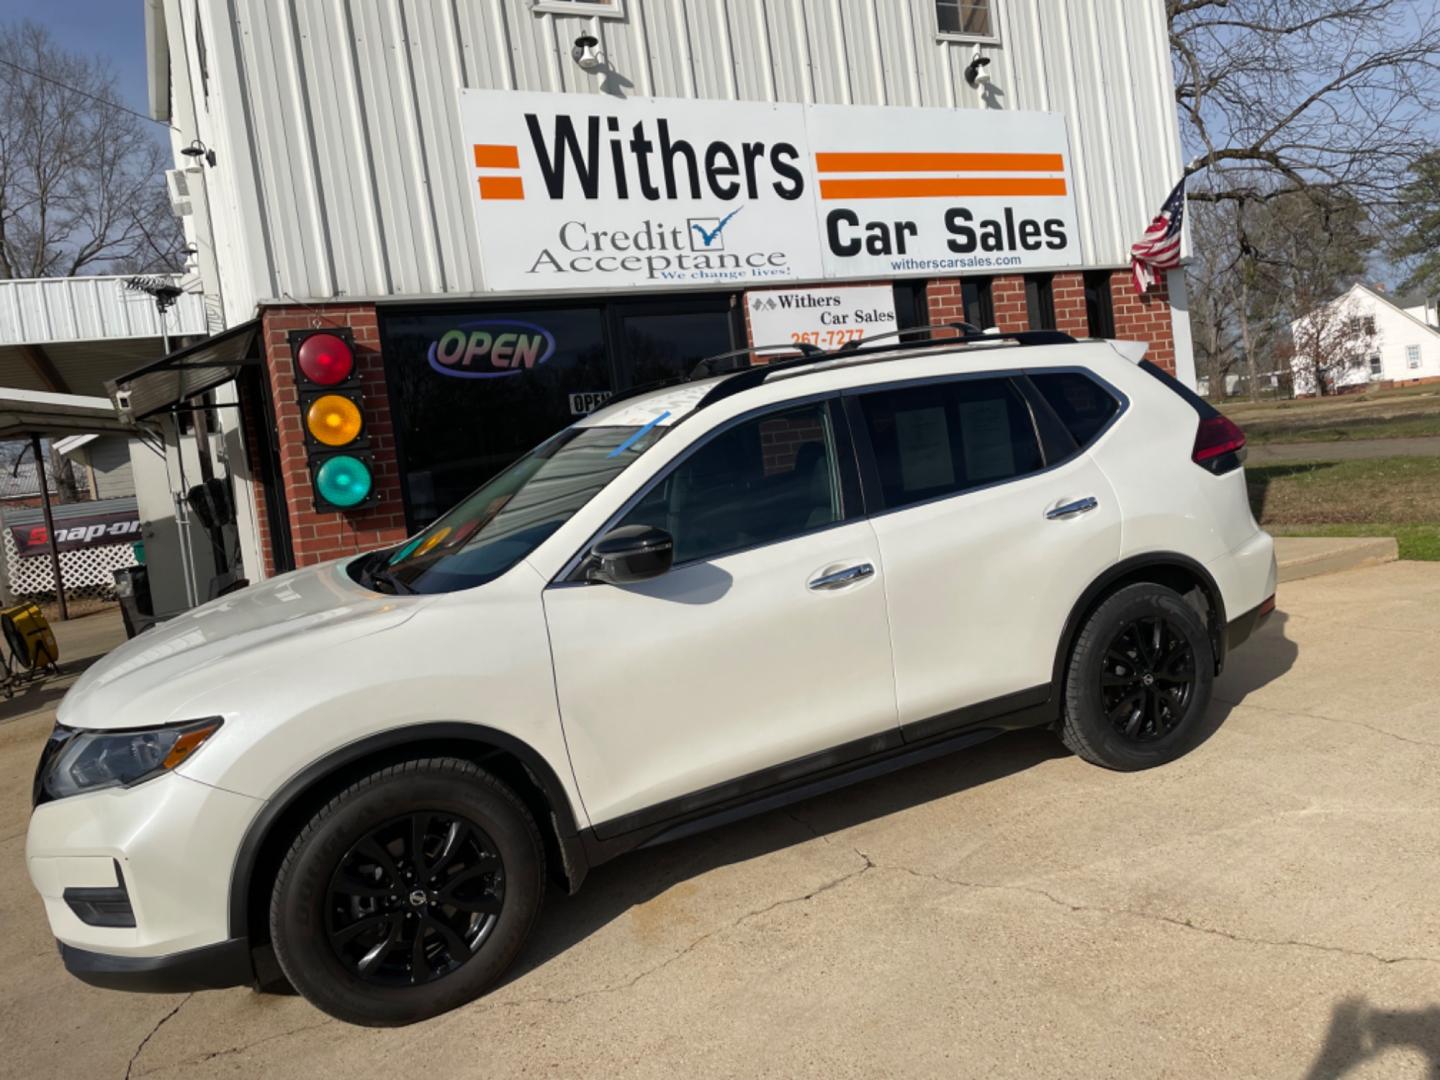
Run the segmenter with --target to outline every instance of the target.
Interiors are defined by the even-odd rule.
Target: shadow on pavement
[[[1419,1010],[1377,1010],[1362,997],[1343,998],[1335,1004],[1325,1041],[1305,1080],[1337,1080],[1356,1068],[1391,1050],[1402,1049],[1417,1051],[1426,1058],[1426,1077],[1440,1077],[1440,1004]]]
[[[554,889],[548,899],[533,937],[504,979],[505,984],[578,944],[633,907],[644,904],[678,884],[724,866],[745,861],[870,820],[877,819],[1017,774],[1041,763],[1068,754],[1054,733],[1046,728],[1005,734],[977,747],[797,803],[792,810],[783,809],[653,848],[638,850],[592,871],[579,895],[567,897]],[[1204,743],[1218,730],[1233,707],[1249,693],[1291,670],[1299,650],[1284,634],[1285,614],[1278,611],[1228,662],[1205,720]]]

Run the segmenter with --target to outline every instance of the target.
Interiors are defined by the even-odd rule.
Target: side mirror
[[[629,525],[611,530],[592,547],[586,577],[587,581],[618,585],[636,582],[662,575],[670,569],[673,561],[673,538],[662,529],[646,525]]]

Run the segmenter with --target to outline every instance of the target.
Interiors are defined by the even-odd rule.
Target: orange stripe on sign
[[[498,145],[485,145],[475,144],[473,148],[475,165],[480,168],[520,168],[518,148],[514,146]]]
[[[816,154],[817,170],[822,173],[833,172],[940,172],[952,171],[1033,172],[1063,172],[1063,156],[1058,154],[1018,153],[837,152]]]
[[[524,199],[523,183],[520,177],[483,176],[478,179],[481,199],[516,200]]]
[[[892,198],[1040,196],[1062,196],[1068,193],[1065,179],[1019,178],[919,178],[915,179],[893,179],[821,180],[820,185],[821,199],[869,199]]]

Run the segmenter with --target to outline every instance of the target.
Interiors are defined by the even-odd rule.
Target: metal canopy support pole
[[[31,442],[35,460],[38,483],[42,500],[42,505],[53,576],[57,592],[59,615],[61,621],[68,620],[68,609],[59,556],[44,459],[39,435],[32,433]]]

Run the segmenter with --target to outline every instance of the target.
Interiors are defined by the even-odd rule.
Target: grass
[[[1258,521],[1275,535],[1326,536],[1396,536],[1402,559],[1440,560],[1440,458],[1392,457],[1336,462],[1299,462],[1247,467],[1246,476],[1252,508]]]
[[[1255,443],[1280,442],[1313,442],[1410,437],[1440,437],[1440,387],[1431,383],[1415,387],[1387,390],[1376,390],[1325,398],[1301,399],[1255,403],[1239,401],[1223,403],[1223,411],[1243,427],[1249,440]]]

